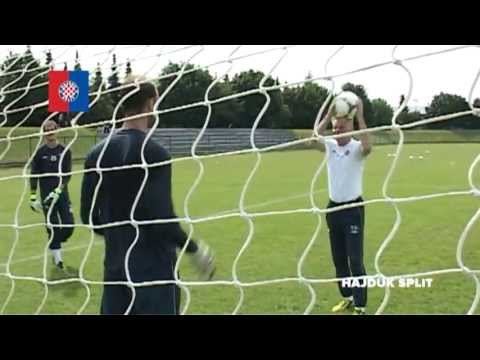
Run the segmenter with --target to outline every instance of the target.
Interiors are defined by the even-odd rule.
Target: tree
[[[81,65],[79,59],[79,55],[78,51],[76,51],[75,62],[74,69],[75,71],[79,71],[82,70]]]
[[[95,72],[95,76],[91,85],[91,90],[93,91],[97,91],[100,87],[101,86],[103,81],[103,77],[100,65],[98,62],[97,65]]]
[[[53,67],[53,65],[51,65],[53,60],[52,54],[50,50],[48,50],[46,54],[46,65],[50,67],[51,70]]]
[[[283,98],[291,113],[292,117],[291,125],[293,128],[304,129],[309,129],[313,128],[318,112],[328,96],[328,90],[312,82],[306,82],[301,86],[290,88],[286,88],[283,93]]]
[[[159,110],[163,110],[186,105],[203,101],[207,89],[214,79],[207,70],[198,70],[185,73],[171,90],[167,94],[159,106]],[[167,127],[186,127],[197,128],[202,126],[205,120],[207,113],[207,108],[203,106],[198,106],[188,109],[166,113],[160,115],[160,126]],[[177,80],[177,75],[173,75],[160,79],[158,86],[159,94],[163,95],[173,81]],[[182,69],[183,64],[170,63],[162,69],[161,76],[177,73]],[[184,71],[194,70],[194,64],[187,64]]]
[[[406,105],[402,110],[398,116],[396,120],[397,123],[403,125],[403,124],[407,124],[419,121],[423,119],[423,114],[417,111],[410,111],[410,108]],[[399,106],[400,108],[405,101],[406,101],[406,97],[402,94],[400,98]]]
[[[250,95],[244,96],[240,99],[243,105],[242,111],[234,126],[239,127],[249,128],[253,126],[254,122],[267,101],[265,95],[258,93]],[[285,117],[287,114],[283,105],[283,97],[280,89],[268,91],[270,98],[270,103],[265,113],[261,119],[259,125],[260,128],[267,128],[278,127],[281,125],[277,122],[285,122]],[[250,70],[236,74],[231,81],[232,87],[235,93],[245,92],[249,90],[258,89],[259,85],[265,74],[259,71]],[[273,78],[268,77],[264,85],[271,86],[278,84]]]
[[[243,109],[241,101],[237,98],[224,101],[212,105],[212,114],[210,122],[210,127],[229,128],[233,126],[241,116]],[[212,94],[214,95],[214,99],[216,99],[235,94],[227,74],[222,81],[218,82],[212,90]]]
[[[307,75],[306,75],[305,79],[307,82],[311,82],[313,78],[313,75],[311,71],[308,71]]]
[[[200,70],[191,71],[196,68],[193,64],[185,64],[185,72],[180,79],[165,97],[158,108],[162,110],[183,106],[204,101],[206,91],[215,79],[207,70]],[[190,127],[197,128],[202,127],[207,116],[207,106],[197,106],[189,109],[165,113],[160,115],[160,126],[167,127]],[[243,109],[242,104],[237,98],[212,104],[212,113],[210,118],[209,127],[232,127],[237,126]],[[223,80],[216,83],[209,93],[209,99],[212,100],[234,94],[234,89],[227,75]],[[177,74],[163,78],[159,82],[159,94],[163,94],[170,85],[177,78]],[[161,71],[161,76],[178,73],[182,68],[183,64],[174,63],[170,63]]]
[[[0,76],[0,89],[4,89],[0,98],[0,113],[8,106],[8,112],[16,109],[30,107],[36,104],[48,101],[48,87],[44,85],[39,87],[30,88],[27,95],[19,99],[23,94],[30,80],[32,80],[31,85],[48,82],[48,77],[46,73],[41,75],[40,74],[48,69],[48,65],[42,65],[40,60],[35,59],[29,46],[24,54],[11,54],[2,62],[1,67],[5,72],[4,76]],[[25,126],[39,126],[48,115],[48,111],[47,106],[37,107],[22,125]],[[25,119],[29,112],[29,109],[7,114],[6,119],[1,114],[0,119],[0,123],[6,122],[3,126],[12,126],[17,124]],[[24,73],[21,71],[25,69],[29,70]]]
[[[402,94],[400,98],[399,107],[403,106],[402,105],[406,100],[405,95]],[[406,105],[402,111],[403,112],[408,113],[410,111],[408,105]]]
[[[109,77],[108,78],[108,90],[118,88],[121,84],[119,80],[118,71],[117,61],[116,56],[117,55],[113,54],[112,59],[111,73]],[[115,91],[111,92],[110,91],[109,95],[114,106],[118,105],[117,104],[120,100],[122,96],[120,89]]]
[[[383,99],[377,98],[371,101],[372,106],[372,110],[373,116],[369,126],[375,126],[390,125],[393,117],[394,111],[392,107]]]
[[[89,111],[81,116],[79,120],[79,124],[86,124],[93,123],[106,120],[110,120],[112,117],[114,108],[110,94],[101,94],[100,97],[95,104],[91,107]],[[96,67],[94,77],[91,81],[89,92],[92,93],[96,92],[100,90],[105,91],[106,89],[106,84],[102,85],[103,81],[103,75],[99,64],[98,62]],[[91,104],[96,98],[97,94],[91,95],[88,97]]]
[[[117,68],[118,68],[116,61],[116,56],[117,55],[113,54],[112,59],[111,74],[108,78],[109,89],[112,89],[117,87],[120,86],[120,85]]]
[[[126,66],[126,77],[129,77],[132,73],[131,63],[128,59]]]
[[[445,93],[441,92],[441,93],[433,97],[431,104],[426,108],[426,116],[429,118],[471,110],[467,100],[463,97],[458,95]],[[429,124],[429,128],[435,129],[442,128],[452,129],[456,128],[467,129],[480,128],[480,120],[474,115],[468,115],[460,117],[435,123]]]
[[[397,119],[397,123],[403,125],[403,124],[407,124],[419,121],[423,119],[423,115],[420,112],[416,111],[411,112],[409,111],[402,111],[399,115]]]
[[[295,128],[293,123],[292,122],[293,116],[290,110],[288,105],[284,104],[283,103],[282,107],[278,113],[273,124],[273,127],[283,129]]]

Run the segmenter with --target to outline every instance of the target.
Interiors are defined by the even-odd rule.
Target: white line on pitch
[[[308,192],[306,193],[299,194],[279,199],[251,205],[245,207],[245,209],[251,209],[260,208],[266,206],[280,203],[285,202],[296,199],[305,197],[311,194]],[[223,211],[213,214],[214,216],[217,215],[222,215],[235,212],[239,210],[240,209],[236,208],[232,209]],[[327,191],[326,190],[326,189],[321,189],[319,190],[312,193],[316,194]]]
[[[10,264],[16,264],[41,259],[44,257],[44,254],[40,254],[42,255],[37,255],[29,257],[27,257],[12,261]],[[71,247],[67,248],[61,250],[64,252],[67,252],[74,251],[86,248],[89,246],[87,245],[80,245]],[[93,245],[98,245],[102,243],[102,241],[98,240],[96,240]],[[6,267],[6,263],[1,263],[3,264],[0,264],[1,267]]]

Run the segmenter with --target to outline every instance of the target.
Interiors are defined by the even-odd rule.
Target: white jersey
[[[363,190],[363,186],[362,182],[364,165],[364,157],[362,150],[361,142],[352,138],[349,143],[344,146],[339,146],[336,140],[328,138],[325,142],[326,153],[328,157],[327,161],[328,171],[328,182],[330,199],[337,203],[348,202],[356,199],[362,195]]]

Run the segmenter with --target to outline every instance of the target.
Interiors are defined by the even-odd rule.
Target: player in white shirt
[[[372,150],[368,133],[358,135],[359,141],[349,136],[341,137],[334,139],[327,139],[321,138],[322,150],[327,152],[328,180],[330,200],[327,208],[336,207],[347,204],[362,202],[362,182],[364,163],[365,159]],[[332,256],[336,271],[336,277],[341,278],[366,275],[363,259],[364,217],[364,205],[351,208],[327,213],[326,219],[328,225]],[[358,99],[356,111],[345,117],[337,117],[335,113],[335,106],[331,107],[324,119],[320,123],[318,129],[319,134],[323,136],[329,123],[332,123],[332,128],[335,135],[354,131],[354,121],[357,121],[359,130],[367,128],[365,123],[362,100]],[[367,302],[367,287],[345,287],[339,282],[338,286],[343,299],[331,309],[334,312],[351,311],[355,314],[364,314]]]

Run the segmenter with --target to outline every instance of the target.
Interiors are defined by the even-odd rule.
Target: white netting
[[[311,207],[290,210],[253,212],[245,204],[245,197],[262,162],[264,152],[288,148],[318,140],[320,136],[316,130],[326,105],[334,94],[334,79],[390,65],[398,65],[408,78],[409,86],[405,101],[395,112],[390,125],[352,132],[351,135],[389,130],[397,131],[399,140],[382,188],[382,197],[368,200],[361,204],[389,203],[395,211],[395,222],[376,253],[375,260],[375,273],[367,277],[396,279],[404,277],[420,277],[463,272],[475,282],[475,288],[468,314],[474,314],[480,300],[480,270],[471,269],[464,265],[464,243],[471,229],[480,216],[480,207],[472,216],[459,237],[456,256],[457,267],[426,272],[389,276],[383,275],[379,260],[401,225],[402,217],[398,203],[409,202],[451,196],[480,195],[480,190],[474,183],[473,174],[480,160],[480,153],[471,164],[467,175],[470,188],[463,191],[453,191],[406,197],[390,197],[389,186],[404,144],[404,129],[474,114],[479,115],[479,110],[473,107],[473,93],[480,76],[480,70],[472,82],[469,97],[470,110],[399,125],[396,120],[411,98],[413,86],[413,77],[406,64],[419,59],[462,50],[472,46],[458,46],[400,59],[396,55],[397,47],[393,48],[390,60],[336,74],[329,73],[329,65],[342,50],[342,45],[329,57],[324,66],[325,75],[307,81],[330,81],[329,97],[322,105],[316,120],[311,122],[313,131],[310,137],[261,148],[255,144],[255,133],[271,101],[269,91],[303,83],[308,80],[265,86],[266,81],[289,53],[295,51],[295,46],[267,47],[238,56],[240,45],[224,59],[187,70],[187,64],[194,62],[196,57],[205,50],[205,46],[181,46],[168,51],[162,46],[128,46],[131,64],[146,60],[151,61],[143,74],[149,81],[170,78],[174,79],[155,104],[155,125],[148,133],[146,140],[150,139],[159,122],[159,115],[199,107],[207,107],[207,114],[203,126],[192,146],[190,156],[178,157],[162,163],[147,164],[143,152],[146,142],[142,145],[142,165],[99,169],[105,146],[99,157],[96,168],[88,170],[97,172],[100,178],[94,197],[94,203],[104,172],[136,167],[145,170],[145,176],[130,213],[130,220],[97,226],[103,228],[127,224],[135,226],[180,221],[187,231],[189,240],[195,238],[195,224],[238,217],[244,220],[248,227],[248,233],[232,264],[231,274],[232,280],[188,281],[176,278],[173,282],[180,286],[186,295],[182,312],[186,314],[191,302],[190,288],[196,286],[228,285],[237,288],[239,293],[238,300],[233,313],[238,313],[244,303],[244,289],[263,285],[294,282],[304,285],[310,291],[310,301],[303,312],[307,314],[311,312],[317,300],[314,284],[338,282],[337,278],[309,278],[304,275],[304,264],[322,227],[322,216],[326,213],[359,205],[354,204],[328,209],[316,202],[315,195],[318,189],[318,180],[326,164],[326,156],[312,178],[309,195]],[[25,204],[30,179],[29,168],[35,152],[41,145],[43,133],[13,136],[18,128],[24,124],[35,110],[48,106],[47,101],[24,107],[15,108],[15,104],[25,97],[34,89],[47,86],[47,82],[35,83],[36,78],[46,74],[50,68],[46,66],[41,67],[42,72],[31,78],[26,87],[14,88],[14,84],[22,79],[26,73],[40,68],[30,68],[35,62],[28,63],[22,70],[8,71],[23,55],[19,55],[0,76],[15,75],[14,79],[0,89],[0,101],[4,101],[7,95],[16,94],[14,99],[3,108],[3,118],[0,127],[7,123],[8,117],[26,110],[27,115],[10,129],[6,137],[0,140],[6,146],[0,156],[0,162],[8,152],[13,142],[28,139],[38,139],[35,148],[19,175],[0,176],[0,183],[9,180],[23,180],[23,191],[15,209],[12,223],[0,224],[0,228],[14,229],[15,236],[7,258],[2,276],[10,280],[10,289],[0,311],[4,312],[14,294],[16,282],[22,279],[43,284],[44,296],[35,313],[41,313],[49,293],[49,286],[63,283],[80,282],[86,290],[86,296],[77,313],[82,314],[91,300],[91,285],[104,285],[106,282],[89,280],[85,275],[86,263],[95,242],[92,221],[93,208],[90,213],[90,224],[75,223],[73,227],[90,229],[91,237],[80,265],[78,277],[58,280],[49,280],[47,275],[48,261],[48,242],[43,253],[43,277],[22,276],[12,273],[11,265],[24,260],[14,260],[21,230],[44,226],[53,227],[58,225],[43,222],[20,225],[20,210]],[[239,262],[255,235],[254,219],[260,217],[273,217],[284,214],[317,214],[317,227],[297,263],[297,276],[270,280],[246,282],[240,280],[238,266]],[[255,153],[256,160],[242,188],[237,210],[200,217],[190,217],[190,201],[204,175],[204,161],[209,158]],[[193,159],[198,165],[198,173],[184,200],[183,207],[184,216],[177,219],[165,220],[137,221],[133,215],[149,173],[149,168]],[[213,105],[230,100],[247,96],[253,94],[262,94],[266,99],[251,128],[249,149],[208,154],[199,154],[197,148],[209,124]],[[230,72],[236,61],[254,56],[268,53],[274,63],[255,89],[214,99],[210,99],[210,91],[224,76]],[[221,64],[229,65],[225,73],[217,74],[205,93],[203,101],[166,109],[159,110],[160,104],[184,75]],[[78,125],[83,113],[77,114],[71,122],[71,127],[55,130],[60,133],[73,130],[74,136],[64,148],[70,149],[79,136],[79,129],[110,124],[114,125],[137,117],[117,118],[120,107],[126,98],[139,90],[135,89],[119,100],[115,106],[113,118],[84,125]],[[189,52],[180,71],[159,77],[152,74],[159,61],[168,55],[185,51]],[[128,250],[125,264],[128,281],[111,283],[128,286],[134,295],[137,287],[171,283],[172,281],[131,282],[128,265],[128,258],[138,239],[138,229],[137,237]],[[90,47],[65,46],[60,48],[52,63],[56,67],[62,66],[64,61],[73,59],[73,51]],[[125,89],[126,85],[107,90],[105,78],[98,91],[90,94],[95,99],[89,104],[92,109],[101,96]],[[94,52],[92,56],[102,67],[118,48],[114,46]],[[381,314],[389,302],[390,290],[387,286],[382,302],[375,313]],[[185,253],[186,245],[180,253],[176,267],[176,271]],[[81,175],[86,172],[82,170],[71,170],[70,175]],[[58,113],[52,113],[45,120],[56,117]],[[112,132],[107,137],[106,144],[111,140]],[[59,174],[40,174],[44,177]],[[127,313],[133,305],[133,298]],[[118,69],[124,64],[119,62]]]

